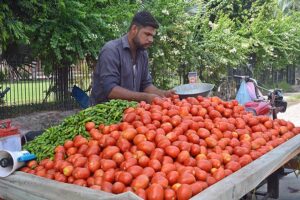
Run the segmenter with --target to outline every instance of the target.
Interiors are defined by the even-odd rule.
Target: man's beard
[[[137,49],[141,50],[145,50],[146,49],[141,43],[138,37],[138,33],[133,39],[133,41]]]

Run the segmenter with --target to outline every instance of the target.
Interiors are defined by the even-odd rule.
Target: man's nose
[[[149,36],[148,39],[149,43],[153,43],[153,36]]]

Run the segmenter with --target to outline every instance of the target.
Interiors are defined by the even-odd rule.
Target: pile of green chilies
[[[33,140],[25,144],[22,148],[37,156],[37,160],[39,161],[45,158],[52,158],[54,155],[54,151],[55,147],[59,145],[63,145],[66,140],[72,140],[75,136],[80,134],[87,138],[90,137],[88,133],[85,129],[85,122],[93,122],[97,125],[102,124],[108,125],[120,122],[122,118],[124,110],[129,107],[134,107],[138,104],[135,102],[131,102],[124,100],[112,100],[106,103],[101,104],[85,109],[74,115],[68,117],[59,125],[48,128],[43,134],[37,137]]]

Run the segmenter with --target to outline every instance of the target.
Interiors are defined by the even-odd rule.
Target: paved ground
[[[285,113],[280,113],[278,114],[278,118],[279,118],[291,121],[292,122],[297,126],[300,126],[300,102],[294,101],[289,102],[289,101],[287,102],[293,105],[289,106],[288,107]]]
[[[70,111],[50,111],[33,113],[25,116],[16,117],[11,119],[13,125],[19,127],[20,127],[20,132],[23,134],[28,132],[29,131],[38,131],[46,129],[50,127],[58,124],[62,122],[64,118],[77,112],[79,110],[72,110]]]

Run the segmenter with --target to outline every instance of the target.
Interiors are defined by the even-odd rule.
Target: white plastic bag
[[[236,100],[240,103],[239,104],[243,105],[248,102],[251,101],[251,98],[248,92],[247,86],[245,80],[242,80],[242,81],[236,96]]]

